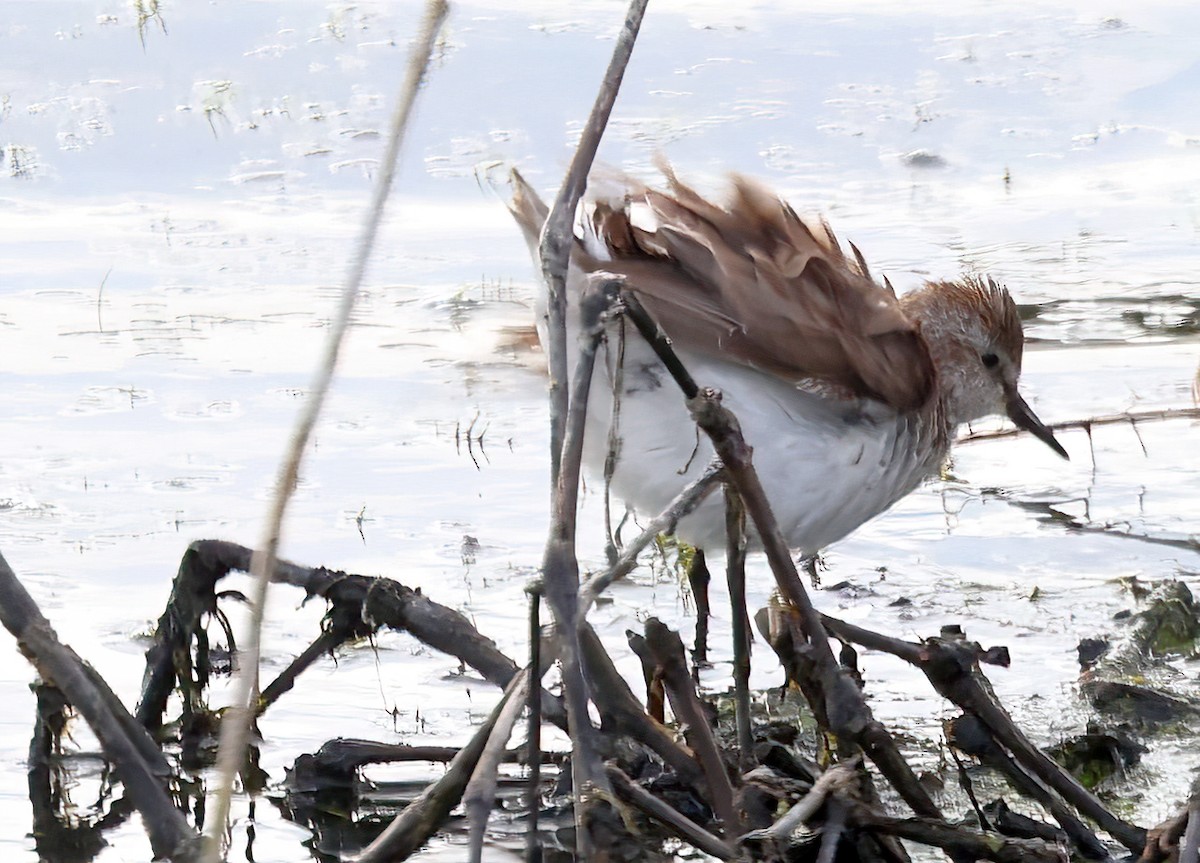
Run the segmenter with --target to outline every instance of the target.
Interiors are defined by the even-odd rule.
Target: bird
[[[1065,459],[1068,454],[1019,392],[1024,339],[1019,311],[1007,289],[989,277],[972,274],[931,282],[897,296],[888,279],[876,281],[856,246],[847,254],[825,220],[806,220],[759,182],[734,174],[727,201],[714,203],[677,178],[670,165],[659,165],[666,180],[661,189],[621,176],[615,190],[585,197],[576,215],[566,288],[568,300],[568,355],[574,364],[579,328],[577,300],[590,273],[614,273],[649,312],[697,383],[720,391],[723,404],[735,414],[783,535],[792,549],[811,558],[895,504],[944,466],[959,425],[1002,413]],[[609,321],[589,394],[583,459],[596,470],[612,455],[611,490],[638,514],[655,515],[709,466],[712,444],[698,432],[678,391],[649,345],[617,316]],[[727,534],[721,496],[712,495],[675,526],[677,538],[698,548],[722,549]],[[515,169],[509,206],[535,260],[548,208]],[[534,302],[539,338],[546,345],[546,290]]]

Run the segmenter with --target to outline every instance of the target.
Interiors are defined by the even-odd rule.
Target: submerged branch
[[[0,621],[17,640],[21,652],[35,667],[43,679],[57,686],[71,705],[78,709],[100,742],[106,758],[111,761],[133,804],[141,813],[155,856],[183,861],[197,859],[202,848],[199,838],[166,793],[165,781],[170,772],[165,760],[144,729],[136,723],[101,677],[70,648],[60,642],[55,631],[5,560],[0,555]]]

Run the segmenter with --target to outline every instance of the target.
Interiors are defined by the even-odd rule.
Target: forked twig
[[[434,48],[436,37],[449,10],[445,0],[429,0],[419,37],[411,53],[407,72],[392,121],[385,154],[380,164],[369,210],[314,379],[281,463],[271,504],[251,566],[253,581],[249,620],[242,641],[242,654],[235,684],[233,701],[221,725],[217,786],[208,820],[209,860],[216,862],[225,856],[221,847],[229,814],[234,780],[244,760],[250,725],[254,717],[253,701],[257,685],[261,630],[267,592],[277,555],[283,518],[298,479],[302,458],[330,387],[349,321],[377,235],[411,112]]]

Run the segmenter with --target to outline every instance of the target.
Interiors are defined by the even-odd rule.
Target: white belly
[[[753,461],[788,545],[811,554],[838,540],[909,493],[941,464],[946,452],[931,429],[872,400],[827,400],[750,368],[681,353],[681,358],[698,383],[721,390],[724,404],[738,417],[744,436],[753,449]],[[646,344],[628,327],[618,424],[620,447],[612,484],[614,493],[645,516],[660,512],[685,485],[702,473],[712,458],[712,445],[691,419],[679,389]],[[601,349],[591,393],[584,457],[598,474],[608,453],[618,341],[614,325],[607,347]],[[701,547],[720,548],[725,536],[722,498],[713,494],[677,528],[680,539]]]

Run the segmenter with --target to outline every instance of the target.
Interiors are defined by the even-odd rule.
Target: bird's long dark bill
[[[1050,430],[1035,414],[1017,390],[1013,389],[1009,394],[1006,407],[1009,418],[1020,428],[1030,432],[1065,459],[1069,460],[1069,456]]]

